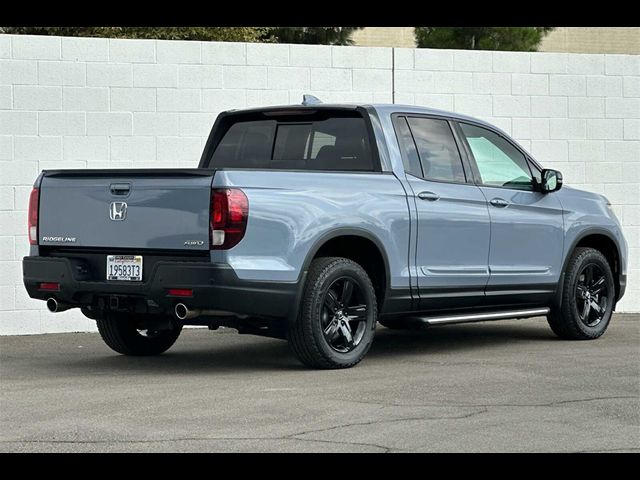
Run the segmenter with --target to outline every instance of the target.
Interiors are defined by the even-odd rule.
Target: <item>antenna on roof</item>
[[[306,106],[311,105],[322,104],[323,102],[315,96],[307,94],[303,94],[303,100],[302,105]]]

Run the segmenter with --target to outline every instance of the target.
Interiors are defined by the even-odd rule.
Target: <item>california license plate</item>
[[[107,255],[106,276],[107,280],[122,281],[142,281],[143,257],[141,256],[129,255]]]

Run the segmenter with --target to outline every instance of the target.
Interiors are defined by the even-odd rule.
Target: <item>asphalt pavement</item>
[[[97,334],[57,334],[0,338],[0,452],[202,451],[317,452],[447,452],[532,451],[591,452],[640,450],[640,315],[616,315],[606,334],[599,341],[565,342],[555,338],[543,318],[436,327],[420,332],[397,332],[379,326],[373,347],[364,361],[353,369],[334,371],[313,371],[300,366],[283,341],[236,334],[234,330],[211,332],[204,329],[185,330],[175,346],[166,355],[150,358],[121,357],[108,349]]]

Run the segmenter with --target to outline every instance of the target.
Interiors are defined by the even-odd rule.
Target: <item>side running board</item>
[[[475,314],[464,314],[440,316],[413,316],[408,318],[409,321],[428,325],[437,325],[489,321],[507,319],[515,319],[528,318],[538,316],[543,316],[549,314],[550,308],[537,308],[535,309],[517,310],[481,313]]]

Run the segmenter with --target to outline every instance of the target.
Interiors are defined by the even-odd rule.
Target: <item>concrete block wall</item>
[[[94,330],[94,324],[75,310],[52,316],[45,310],[43,303],[29,299],[21,283],[21,258],[29,252],[26,231],[26,211],[29,192],[39,171],[46,168],[110,168],[195,166],[214,120],[222,110],[263,105],[301,103],[303,93],[312,92],[327,102],[392,102],[392,49],[362,48],[140,40],[123,40],[0,35],[0,272],[0,334],[37,333]]]
[[[544,164],[562,169],[567,183],[608,195],[623,223],[631,251],[630,288],[619,309],[640,312],[640,56],[492,52],[200,42],[45,37],[0,35],[0,271],[0,334],[35,333],[93,330],[94,324],[75,311],[50,316],[41,303],[28,298],[21,283],[21,258],[27,254],[26,217],[28,194],[39,171],[46,168],[107,168],[195,166],[216,114],[226,109],[301,102],[303,93],[312,93],[326,102],[391,102],[417,104],[457,111],[489,120],[512,134]]]

